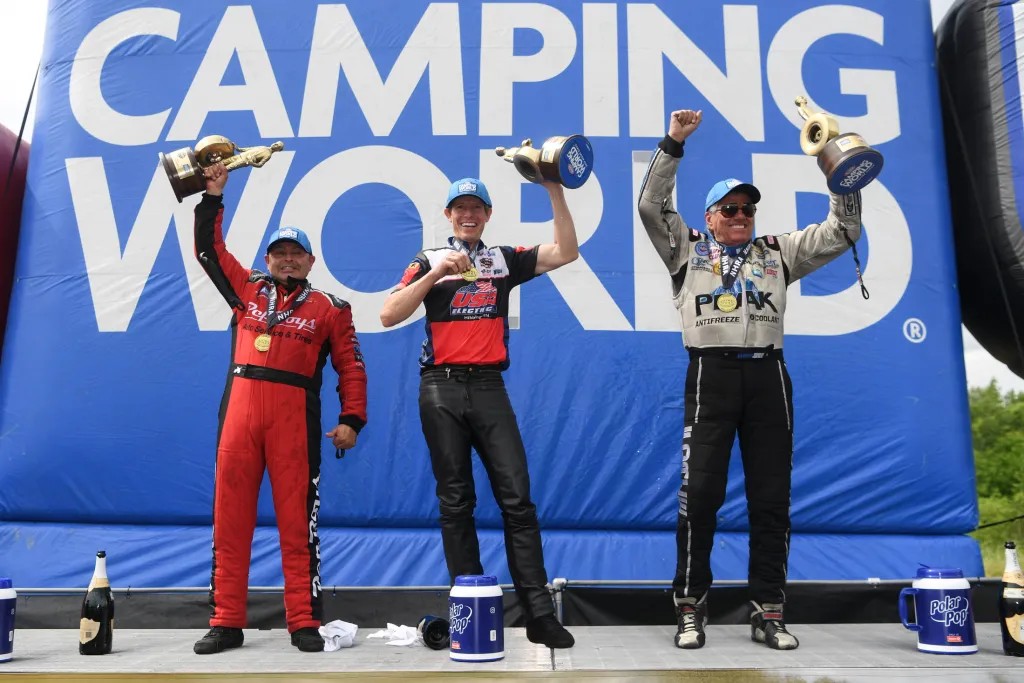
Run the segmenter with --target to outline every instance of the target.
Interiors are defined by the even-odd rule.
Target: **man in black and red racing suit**
[[[196,654],[209,654],[242,645],[252,540],[257,516],[257,498],[265,468],[269,473],[279,532],[285,588],[286,621],[293,645],[304,651],[323,651],[323,640],[318,631],[322,617],[319,538],[317,532],[321,452],[320,391],[323,367],[329,354],[337,372],[341,411],[337,426],[326,433],[338,449],[352,448],[366,420],[366,374],[349,303],[311,287],[306,278],[315,259],[307,236],[296,228],[282,228],[272,233],[265,258],[270,274],[245,268],[227,251],[222,234],[224,207],[221,194],[229,174],[219,163],[207,170],[206,192],[195,209],[195,250],[199,262],[232,309],[232,360],[221,405],[215,474],[210,631],[194,645]]]
[[[575,225],[559,183],[542,182],[549,195],[553,218],[554,242],[529,248],[484,245],[481,236],[493,212],[488,188],[478,178],[464,178],[451,184],[444,214],[454,229],[447,246],[418,252],[379,314],[383,326],[392,327],[411,317],[422,303],[426,313],[426,338],[421,351],[420,416],[435,478],[443,547],[452,585],[459,576],[483,574],[474,510],[477,502],[471,454],[475,448],[484,466],[502,516],[507,560],[515,590],[525,613],[527,640],[553,648],[572,648],[575,639],[555,617],[547,579],[536,507],[531,499],[529,470],[521,433],[501,375],[509,366],[509,296],[514,287],[575,260],[579,254]]]

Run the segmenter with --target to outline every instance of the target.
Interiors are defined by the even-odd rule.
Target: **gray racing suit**
[[[861,235],[861,195],[831,196],[828,216],[820,223],[782,235],[756,237],[738,276],[730,289],[723,288],[720,256],[725,248],[708,235],[689,228],[674,208],[672,196],[683,145],[666,136],[654,154],[641,188],[638,209],[648,235],[670,274],[674,302],[681,316],[683,339],[691,360],[687,369],[682,474],[677,522],[677,569],[673,584],[676,597],[703,597],[712,584],[710,559],[717,513],[725,498],[727,470],[732,446],[738,432],[745,476],[750,530],[749,584],[752,598],[761,603],[783,603],[787,568],[790,530],[789,512],[793,414],[791,382],[782,355],[786,286],[834,259]]]

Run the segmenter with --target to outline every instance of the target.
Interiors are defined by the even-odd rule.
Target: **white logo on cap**
[[[477,190],[477,184],[472,182],[462,182],[458,187],[458,192],[468,192],[475,193]]]
[[[284,238],[297,239],[298,235],[294,229],[283,229],[279,231],[279,238]]]
[[[734,179],[727,181],[726,186],[730,189],[740,184],[741,184],[738,180]]]

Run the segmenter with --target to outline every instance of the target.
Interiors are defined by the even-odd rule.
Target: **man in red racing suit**
[[[338,391],[342,407],[337,426],[326,434],[338,449],[353,448],[359,431],[366,423],[366,373],[348,302],[310,287],[306,278],[314,260],[308,238],[300,229],[282,228],[271,235],[266,257],[269,274],[245,268],[227,251],[222,235],[223,205],[221,194],[227,179],[227,171],[219,164],[207,170],[207,191],[195,209],[195,250],[199,262],[232,309],[232,358],[220,411],[215,481],[213,525],[213,559],[210,596],[212,629],[194,645],[196,654],[210,654],[243,644],[251,546],[256,520],[258,494],[265,468],[269,473],[279,532],[285,588],[286,619],[293,645],[304,651],[323,651],[323,640],[318,631],[322,617],[318,523],[321,446],[320,389],[323,369],[328,353],[339,377]]]

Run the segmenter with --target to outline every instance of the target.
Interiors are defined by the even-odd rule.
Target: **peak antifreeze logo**
[[[695,297],[695,311],[697,316],[703,315],[702,307],[711,304],[713,305],[713,310],[723,310],[718,306],[719,298],[727,294],[734,297],[737,304],[741,304],[745,302],[749,305],[753,305],[758,311],[762,310],[766,307],[775,313],[779,312],[771,300],[772,292],[746,291],[748,292],[733,295],[727,292],[712,294],[700,294]]]

